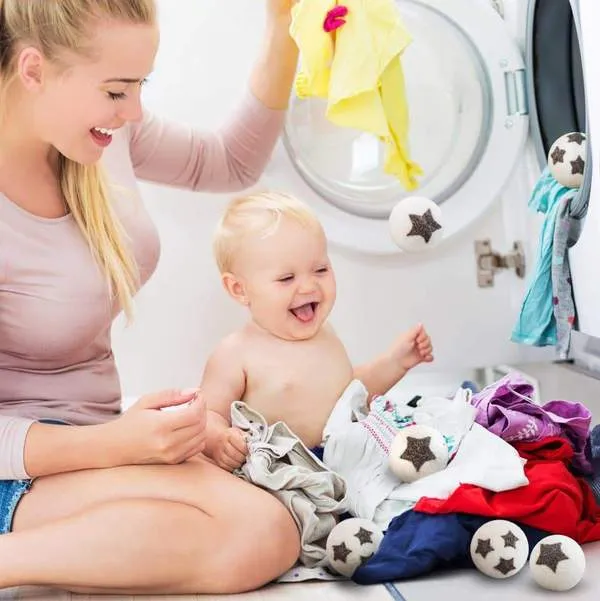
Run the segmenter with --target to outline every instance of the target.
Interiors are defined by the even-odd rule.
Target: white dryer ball
[[[425,197],[412,196],[404,199],[397,203],[389,217],[389,226],[392,239],[397,246],[407,252],[419,252],[435,247],[443,238],[442,212],[439,206],[431,200]]]
[[[412,482],[446,468],[449,457],[448,447],[442,434],[437,430],[429,426],[417,424],[403,428],[398,433],[391,444],[388,459],[389,469],[403,482]]]
[[[185,409],[191,405],[193,401],[188,401],[188,402],[176,405],[169,406],[163,407],[160,408],[160,411],[171,412],[181,411],[181,410]]]
[[[359,518],[349,518],[336,525],[331,531],[326,542],[326,552],[327,560],[332,569],[341,575],[349,578],[359,566],[363,564],[375,554],[383,538],[383,531],[370,520]]]
[[[529,561],[531,575],[538,585],[546,589],[556,591],[566,591],[577,585],[584,575],[586,564],[585,555],[581,547],[575,540],[563,535],[550,535],[537,543],[532,552]]]
[[[514,576],[522,569],[527,562],[529,551],[529,544],[525,534],[519,526],[507,520],[492,520],[482,525],[473,535],[470,546],[470,555],[475,566],[481,573],[493,578],[502,579]]]
[[[555,179],[563,186],[571,188],[579,188],[582,184],[583,180],[586,156],[586,148],[587,142],[585,134],[578,132],[571,132],[560,137],[554,142],[549,151],[548,156],[548,165],[550,172]]]

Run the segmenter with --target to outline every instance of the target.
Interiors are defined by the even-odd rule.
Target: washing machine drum
[[[408,195],[428,196],[442,207],[445,238],[455,236],[483,213],[498,197],[523,154],[529,128],[531,96],[540,100],[539,116],[543,124],[535,130],[542,140],[540,156],[558,135],[579,129],[584,119],[581,67],[578,45],[568,0],[532,2],[530,16],[540,28],[536,34],[532,25],[532,69],[540,72],[531,79],[522,54],[501,16],[486,0],[398,0],[397,4],[412,41],[401,57],[406,83],[406,94],[410,115],[410,157],[424,169],[417,191],[407,192],[396,178],[384,173],[385,146],[370,133],[335,126],[326,119],[326,100],[292,98],[281,143],[275,151],[267,176],[269,185],[293,192],[310,203],[322,220],[331,243],[345,248],[375,254],[400,253],[390,237],[388,218],[396,203]],[[563,95],[570,95],[571,116],[560,103]],[[560,84],[547,81],[561,77]]]

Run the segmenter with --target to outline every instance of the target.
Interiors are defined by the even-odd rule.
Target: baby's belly
[[[322,442],[324,427],[342,391],[336,390],[327,395],[317,394],[311,390],[297,391],[292,396],[290,392],[250,398],[246,402],[263,415],[270,425],[280,421],[284,422],[301,441],[309,448],[317,446]]]

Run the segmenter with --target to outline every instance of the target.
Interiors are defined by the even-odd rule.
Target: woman
[[[261,175],[279,134],[298,55],[288,35],[290,0],[268,0],[265,46],[252,75],[249,90],[228,129],[210,136],[145,115],[140,104],[140,87],[153,66],[158,40],[154,0],[0,0],[0,479],[0,562],[0,587],[36,584],[100,593],[150,593],[233,592],[255,588],[283,573],[298,557],[298,533],[290,515],[274,498],[206,462],[191,458],[201,450],[206,410],[193,392],[166,391],[144,397],[131,409],[119,417],[120,389],[109,340],[111,320],[121,309],[130,314],[132,296],[154,271],[159,255],[158,237],[140,201],[135,184],[135,177],[196,189],[228,191],[247,187]],[[176,413],[156,409],[193,400]]]
[[[259,587],[292,567],[299,553],[298,531],[286,510],[269,494],[216,467],[197,454],[203,449],[206,409],[195,391],[165,391],[145,396],[123,415],[120,411],[120,386],[110,344],[110,322],[122,310],[131,315],[132,298],[156,268],[159,251],[158,236],[140,200],[135,178],[200,190],[228,191],[249,186],[262,174],[281,129],[298,55],[288,34],[291,0],[268,0],[264,49],[251,76],[250,88],[230,126],[212,136],[144,114],[140,101],[140,87],[153,66],[158,40],[154,0],[0,0],[0,535],[0,588],[29,584],[53,586],[78,592],[123,594],[239,592]],[[394,353],[387,353],[362,368],[360,376],[373,393],[385,391],[399,376]],[[176,412],[160,409],[181,404]]]

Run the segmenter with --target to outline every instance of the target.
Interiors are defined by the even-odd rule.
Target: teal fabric
[[[573,306],[571,295],[570,275],[566,279],[568,286],[560,286],[560,294],[566,302],[562,304],[554,289],[552,281],[557,279],[556,270],[568,270],[567,237],[561,233],[570,229],[570,217],[568,206],[579,190],[564,187],[555,180],[546,168],[533,189],[529,202],[529,208],[546,215],[540,233],[536,265],[536,269],[522,303],[521,309],[512,333],[511,341],[536,346],[558,345],[556,309],[560,308],[559,315],[561,322],[561,343],[558,355],[565,355],[565,343],[568,351],[568,340],[575,315],[562,315],[562,308],[567,305]],[[555,241],[560,241],[559,245],[555,247]],[[564,321],[570,320],[566,327]]]

